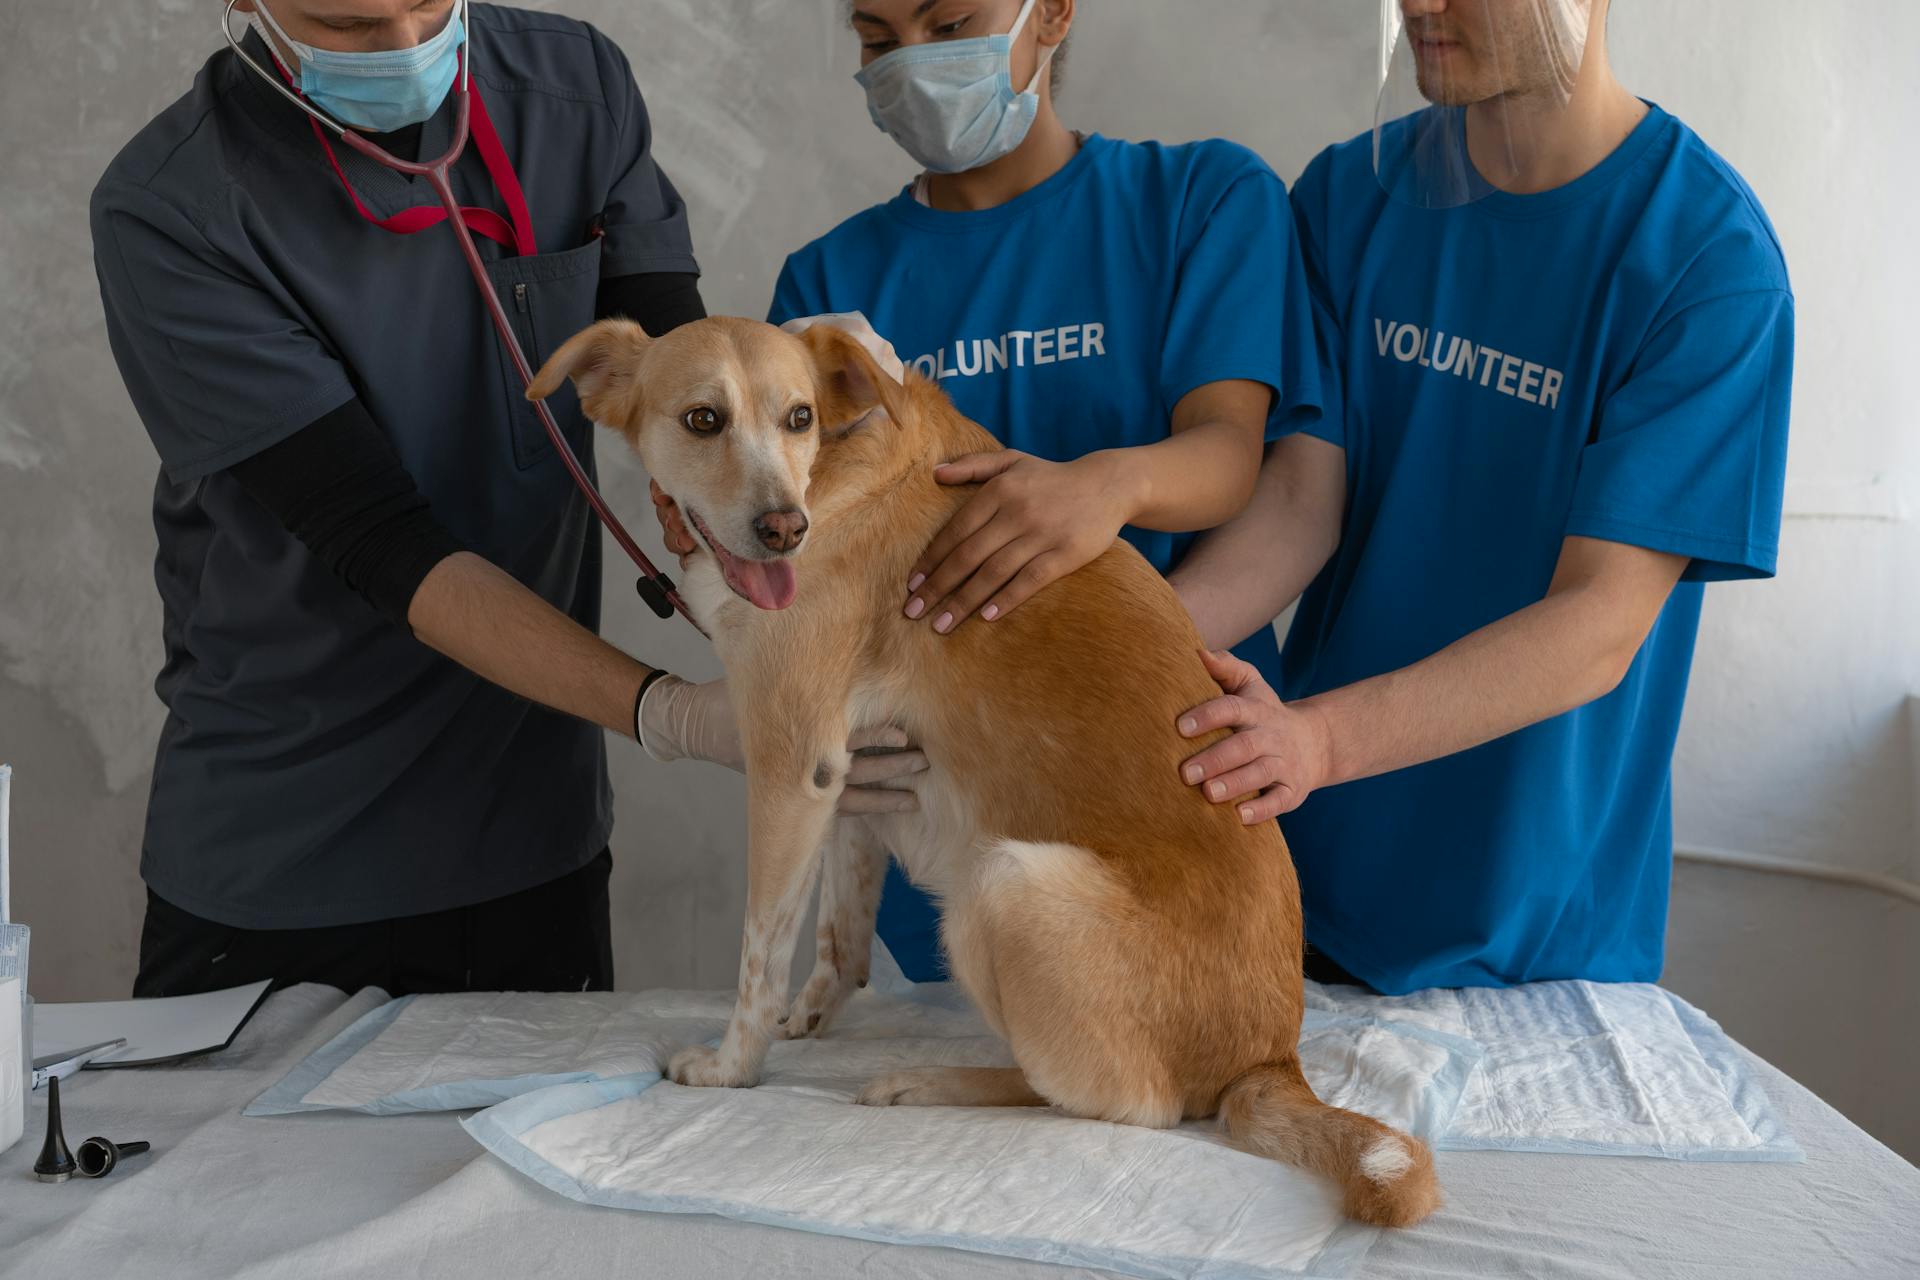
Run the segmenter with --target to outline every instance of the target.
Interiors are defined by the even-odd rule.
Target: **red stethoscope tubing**
[[[444,154],[432,161],[405,161],[348,128],[329,120],[344,144],[389,170],[426,179],[438,198],[498,336],[525,387],[531,388],[534,372],[514,332],[506,310],[491,283],[469,227],[469,218],[481,223],[483,232],[525,255],[534,251],[531,223],[523,193],[487,116],[484,103],[467,82],[463,56],[462,74],[453,90],[455,109],[452,142]],[[672,581],[651,562],[609,507],[566,440],[545,401],[530,401],[544,430],[572,480],[602,524],[642,574],[636,590],[657,616],[666,620],[676,611],[701,630]],[[486,135],[478,139],[487,168],[510,208],[512,223],[489,210],[463,208],[451,187],[450,170],[465,151],[474,102],[479,102]],[[367,219],[403,235],[431,226],[411,209],[383,223],[360,203],[319,127],[319,118],[295,88],[287,95],[308,112],[317,139],[359,212]],[[291,78],[275,57],[276,70],[290,82]]]

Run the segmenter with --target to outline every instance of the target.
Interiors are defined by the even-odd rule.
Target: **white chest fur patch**
[[[722,625],[723,606],[737,598],[727,585],[715,557],[705,552],[694,556],[685,569],[680,587],[681,595],[699,625],[711,636],[717,635]]]

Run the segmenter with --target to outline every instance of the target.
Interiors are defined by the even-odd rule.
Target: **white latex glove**
[[[827,324],[845,331],[856,339],[874,359],[881,369],[898,382],[904,382],[904,366],[889,341],[878,335],[862,312],[854,311],[843,313],[826,313],[793,319],[780,326],[784,332],[797,334],[816,324]]]
[[[695,759],[721,764],[738,772],[744,772],[744,755],[725,679],[696,684],[668,674],[650,684],[636,709],[636,737],[649,756],[662,763],[683,759]]]
[[[636,736],[650,757],[661,762],[692,758],[719,764],[744,773],[744,754],[725,679],[696,684],[668,674],[650,684],[637,709]],[[918,807],[914,792],[891,785],[926,769],[929,763],[903,730],[888,725],[855,731],[848,743],[848,750],[856,753],[838,803],[839,813],[874,814],[914,811]]]

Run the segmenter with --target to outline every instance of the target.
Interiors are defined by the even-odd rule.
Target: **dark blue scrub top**
[[[224,472],[357,395],[385,431],[444,527],[589,629],[599,624],[600,534],[531,413],[448,229],[398,237],[364,220],[340,185],[304,117],[224,49],[206,62],[191,91],[144,128],[114,161],[92,196],[91,225],[111,344],[133,403],[161,459],[154,502],[165,660],[155,685],[168,711],[155,762],[141,873],[155,893],[190,912],[241,928],[317,927],[444,910],[532,887],[579,867],[608,842],[612,815],[601,729],[534,706],[469,674],[393,625],[327,570]],[[601,278],[648,272],[696,272],[682,201],[652,160],[649,120],[624,55],[594,28],[555,15],[474,6],[472,73],[528,198],[540,253],[523,259],[481,238],[491,277],[534,364],[591,321]],[[334,145],[360,199],[379,217],[434,200],[427,187]],[[453,174],[462,203],[505,210],[471,144]],[[564,430],[591,467],[591,433],[569,389],[550,401]],[[421,131],[420,155],[445,150],[452,102]],[[256,35],[247,47],[268,66]]]

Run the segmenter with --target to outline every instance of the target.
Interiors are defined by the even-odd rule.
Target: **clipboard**
[[[88,1061],[84,1071],[171,1063],[222,1051],[227,1048],[265,1000],[272,982],[266,979],[244,986],[187,996],[100,1002],[36,1003],[33,1012],[33,1050],[36,1060],[73,1053],[108,1040],[124,1038],[127,1046],[113,1054]]]

